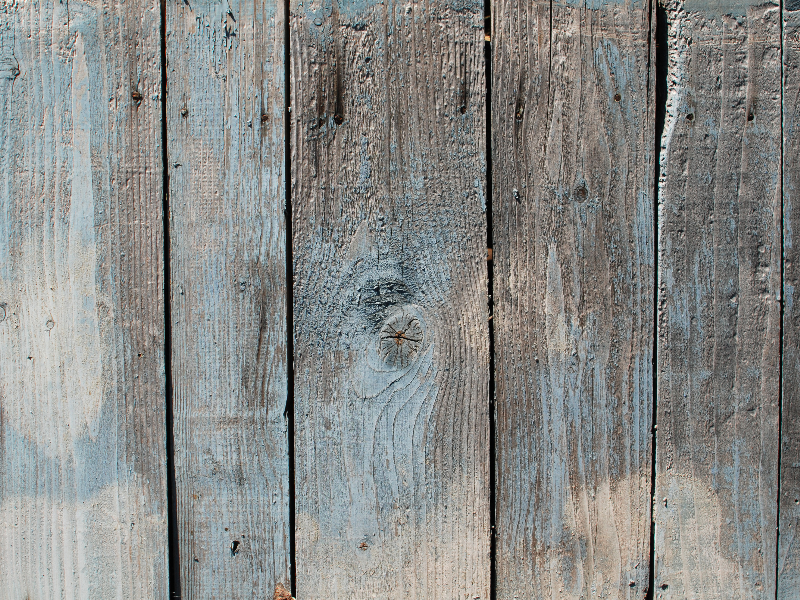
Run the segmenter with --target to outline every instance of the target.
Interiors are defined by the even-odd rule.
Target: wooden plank
[[[719,3],[694,0],[684,2],[667,2],[669,82],[659,187],[659,293],[657,455],[655,520],[656,524],[656,590],[662,598],[774,598],[776,557],[781,255],[780,163],[781,137],[780,13],[777,3],[751,3],[741,0]]]
[[[170,169],[170,218],[175,454],[181,591],[184,598],[272,598],[278,585],[290,588],[288,451],[287,422],[286,271],[284,207],[284,5],[274,0],[195,0],[167,4],[168,142]]]
[[[795,297],[800,290],[800,245],[794,239],[794,231],[800,231],[800,96],[800,3],[788,0],[783,3],[783,162],[782,166],[783,184],[784,277],[783,282],[784,312],[782,346],[782,390],[781,449],[779,532],[777,597],[781,600],[793,600],[800,596],[800,397],[797,392],[800,387],[800,298]]]
[[[168,595],[164,352],[160,21],[159,2],[65,3],[45,0],[38,2],[3,2],[0,10],[0,306],[0,598],[166,599]]]
[[[294,267],[295,408],[297,594],[298,598],[488,598],[490,579],[488,352],[485,187],[485,99],[482,6],[478,1],[398,4],[371,0],[347,3],[291,2],[292,208]]]
[[[648,585],[651,467],[653,289],[654,275],[653,179],[654,171],[651,6],[646,2],[566,2],[498,0],[493,3],[493,63],[492,98],[497,428],[497,598],[643,598]]]

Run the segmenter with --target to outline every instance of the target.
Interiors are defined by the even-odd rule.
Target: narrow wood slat
[[[0,12],[0,599],[54,598],[166,600],[168,595],[163,280],[160,12],[158,1],[85,3],[45,0],[38,2],[4,2]]]
[[[780,182],[781,140],[780,12],[777,3],[718,2],[667,2],[669,82],[659,187],[659,302],[655,581],[658,597],[720,599],[775,597],[778,455],[778,398],[780,337],[781,235]]]
[[[168,140],[170,180],[171,299],[172,303],[175,458],[181,595],[185,598],[272,598],[278,585],[290,588],[288,449],[287,424],[286,271],[284,207],[284,4],[271,0],[168,2],[167,7]]]
[[[800,597],[800,393],[800,302],[798,280],[800,276],[800,245],[793,234],[800,231],[800,95],[800,3],[788,0],[783,3],[783,154],[784,274],[783,287],[784,313],[783,328],[781,450],[778,568],[778,600],[793,600]]]
[[[347,598],[489,598],[489,461],[487,289],[485,191],[485,98],[482,5],[477,1],[416,3],[376,2],[336,3],[294,0],[291,5],[292,181],[294,284],[297,596],[305,600]]]
[[[611,2],[581,3],[496,0],[493,4],[493,167],[497,421],[497,592],[498,600],[550,598],[644,598],[648,582],[651,483],[652,359],[654,256],[653,183],[654,170],[651,6],[646,2]]]

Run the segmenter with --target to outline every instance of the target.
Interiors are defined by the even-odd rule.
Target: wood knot
[[[389,367],[404,368],[412,364],[420,350],[424,336],[422,326],[417,317],[405,311],[401,311],[390,318],[383,326],[379,333],[380,341],[380,354],[382,359]]]
[[[143,97],[141,93],[138,90],[134,89],[131,93],[131,97],[134,101],[134,102],[138,104],[142,101]]]
[[[275,586],[274,596],[274,600],[294,600],[290,592],[285,588],[283,584],[279,583]]]

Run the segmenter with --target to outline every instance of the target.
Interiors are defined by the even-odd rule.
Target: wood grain
[[[488,352],[485,187],[485,100],[482,5],[472,1],[416,3],[361,1],[347,4],[293,1],[291,5],[292,185],[294,284],[297,596],[304,599],[381,598],[489,598],[489,480]]]
[[[172,300],[175,457],[181,592],[183,598],[272,598],[279,583],[290,588],[288,451],[287,422],[286,272],[284,208],[284,5],[273,0],[212,1],[195,0],[167,4],[168,144],[170,167],[171,296]]]
[[[46,1],[0,3],[0,307],[0,598],[11,600],[53,598],[166,600],[168,595],[164,346],[160,22],[159,2],[66,3]]]
[[[497,595],[500,600],[520,598],[643,598],[647,590],[650,522],[654,249],[653,180],[654,175],[652,46],[649,3],[599,2],[595,5],[498,0],[493,3],[493,73],[492,90],[497,430]]]
[[[780,333],[781,239],[780,177],[781,139],[780,11],[777,4],[734,2],[718,4],[695,1],[667,3],[669,55],[669,82],[659,188],[659,301],[655,583],[658,598],[695,598],[708,599],[771,598],[775,596],[778,454],[778,402]]]
[[[784,272],[783,289],[784,311],[782,347],[782,386],[781,453],[777,597],[781,600],[792,600],[800,596],[800,394],[800,302],[798,280],[800,276],[800,245],[794,238],[794,231],[800,231],[800,3],[786,0],[783,5],[783,166]]]

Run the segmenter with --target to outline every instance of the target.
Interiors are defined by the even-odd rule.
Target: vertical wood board
[[[489,459],[485,117],[482,4],[470,1],[421,3],[368,0],[350,3],[294,0],[291,5],[292,187],[294,274],[295,407],[297,594],[301,598],[489,598]]]
[[[787,1],[783,3],[783,163],[782,167],[783,183],[784,278],[783,283],[784,312],[782,346],[782,389],[781,452],[778,570],[778,600],[792,600],[800,596],[800,394],[800,302],[798,280],[800,276],[800,244],[794,238],[795,230],[800,231],[800,3]]]
[[[647,592],[650,524],[654,249],[653,192],[653,81],[650,5],[646,2],[581,4],[498,0],[493,5],[493,167],[497,421],[497,595],[500,600],[516,598],[643,598]]]
[[[278,585],[290,588],[288,451],[287,422],[286,273],[284,207],[284,88],[283,5],[273,0],[196,1],[169,3],[167,7],[168,141],[170,168],[171,295],[172,303],[175,459],[181,594],[183,598],[272,598]]]
[[[781,229],[780,188],[781,135],[780,12],[777,4],[736,1],[721,5],[692,0],[666,3],[668,25],[669,81],[659,187],[659,297],[655,584],[658,598],[771,598],[775,596],[777,497]]]
[[[163,278],[160,15],[159,2],[64,3],[47,0],[39,2],[4,2],[0,10],[0,472],[0,599],[56,598],[165,600],[168,596]]]

